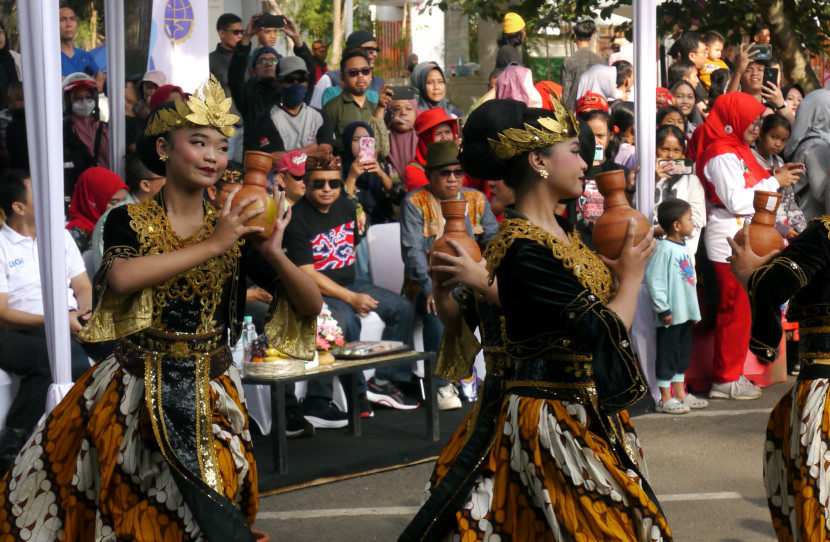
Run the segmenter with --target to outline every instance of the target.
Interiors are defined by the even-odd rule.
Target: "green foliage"
[[[311,42],[312,40],[321,39],[330,42],[332,38],[333,20],[333,4],[331,0],[295,0],[292,4],[292,10],[297,24],[302,32],[307,32]]]

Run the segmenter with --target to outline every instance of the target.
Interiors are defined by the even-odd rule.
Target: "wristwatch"
[[[774,109],[775,111],[779,111],[787,107],[786,101],[785,103],[780,106],[779,106]]]

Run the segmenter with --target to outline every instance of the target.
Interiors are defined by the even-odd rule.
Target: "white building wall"
[[[431,8],[420,14],[418,9],[412,9],[412,35],[413,53],[417,54],[420,62],[431,60],[443,65],[445,48],[444,39],[444,14],[439,8]],[[447,66],[441,65],[442,69],[446,72]]]

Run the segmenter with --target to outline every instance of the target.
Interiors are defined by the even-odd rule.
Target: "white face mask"
[[[87,99],[80,101],[72,103],[72,112],[76,115],[80,117],[84,117],[88,116],[92,114],[96,106],[96,101],[93,99]]]

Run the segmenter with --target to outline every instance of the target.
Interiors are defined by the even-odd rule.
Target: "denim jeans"
[[[400,295],[362,280],[356,280],[345,287],[352,292],[367,294],[377,301],[378,305],[374,310],[385,323],[385,328],[382,335],[383,340],[395,340],[411,345],[415,312],[413,305]],[[359,340],[361,329],[360,317],[346,301],[323,295],[324,300],[328,305],[334,318],[342,328],[346,342]],[[376,370],[376,375],[381,379],[399,382],[407,382],[411,380],[411,366],[405,365],[380,368]],[[318,378],[308,382],[308,396],[332,398],[332,378]],[[361,392],[365,392],[366,384],[361,372],[358,372],[358,379]]]
[[[438,352],[444,329],[444,327],[439,318],[434,314],[428,313],[426,304],[427,296],[423,291],[418,294],[415,305],[417,316],[423,321],[423,339],[425,351]],[[439,388],[445,386],[451,381],[441,378],[436,378],[436,383]]]

